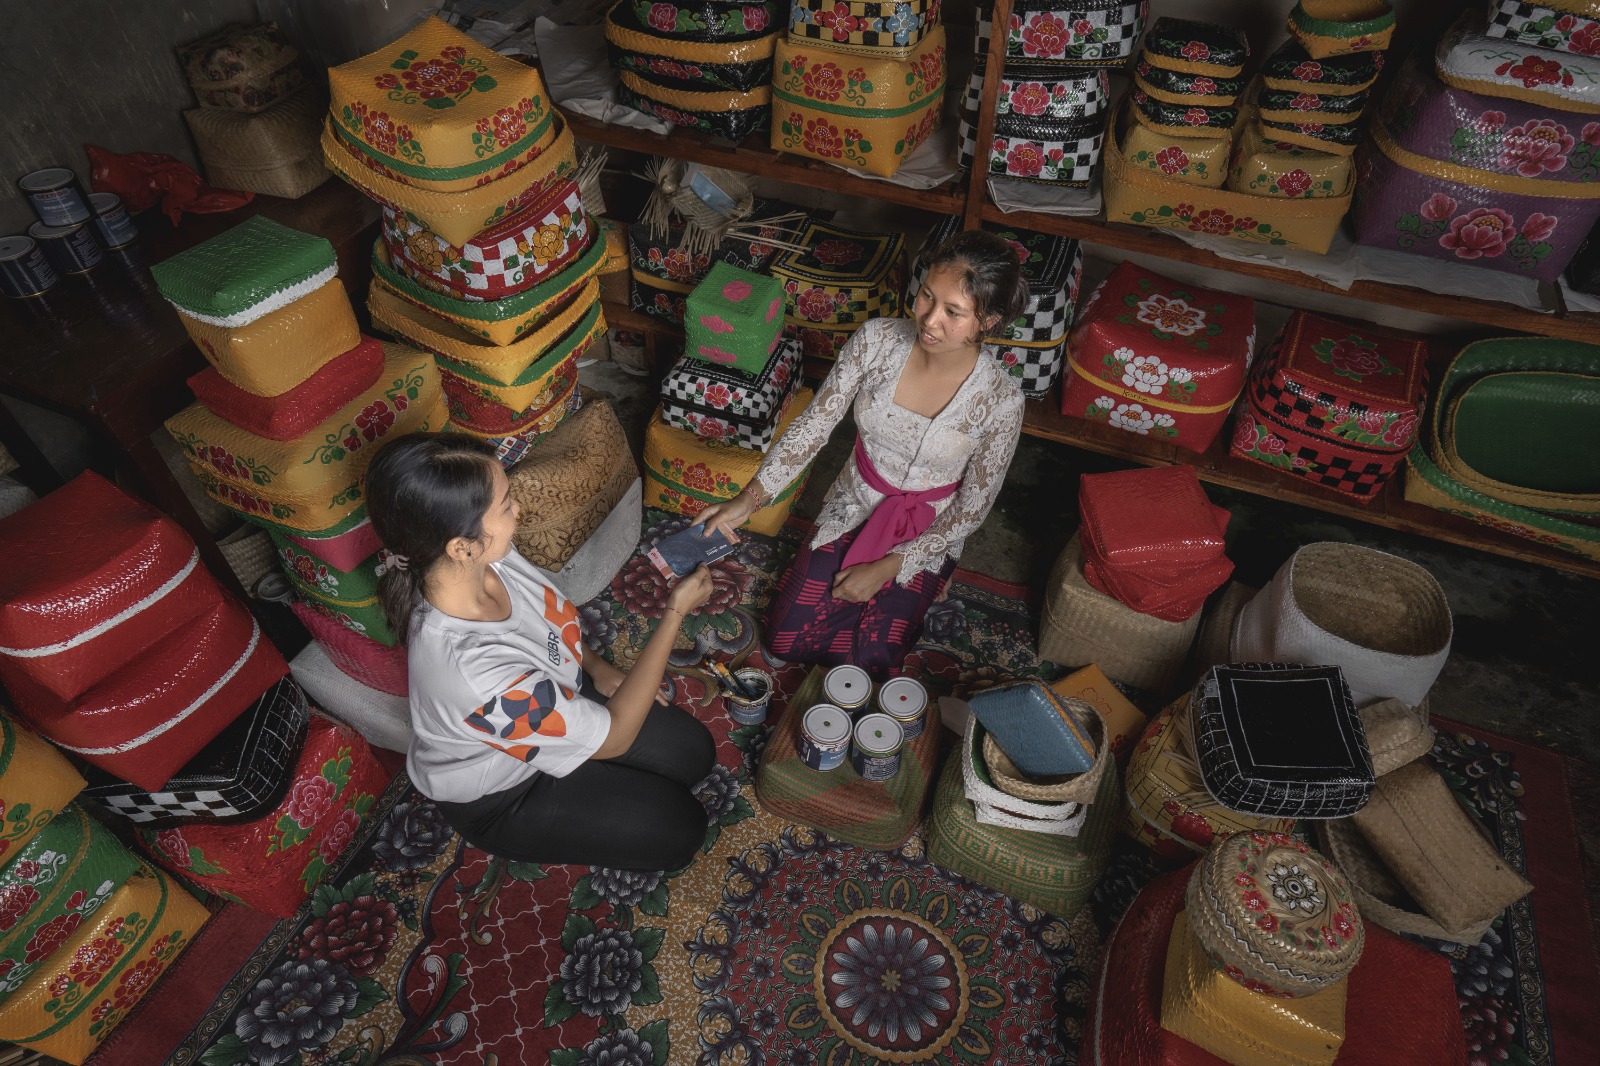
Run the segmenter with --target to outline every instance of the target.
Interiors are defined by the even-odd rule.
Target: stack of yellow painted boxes
[[[946,82],[946,36],[939,19],[939,0],[793,0],[788,34],[776,44],[772,91],[771,145],[775,149],[804,155],[882,176],[891,176],[931,135],[940,119]]]
[[[401,344],[384,345],[360,333],[329,242],[258,216],[152,268],[157,284],[212,367],[190,380],[198,401],[166,422],[208,495],[274,536],[279,560],[307,608],[380,645],[394,645],[377,603],[375,583],[382,559],[363,504],[363,478],[372,454],[385,439],[414,431],[444,428],[446,415],[439,375],[429,354]]]
[[[72,801],[86,783],[66,758],[0,708],[0,933],[0,1041],[18,1044],[69,1063],[82,1064],[122,1021],[191,942],[209,914],[167,875],[129,852],[113,834]]]
[[[432,18],[376,52],[330,70],[331,103],[322,143],[326,160],[335,173],[383,206],[382,236],[374,246],[369,307],[378,326],[435,354],[454,429],[500,444],[512,460],[575,409],[577,360],[604,331],[598,274],[607,253],[578,193],[573,137],[555,112],[539,72],[486,49],[443,22]]]

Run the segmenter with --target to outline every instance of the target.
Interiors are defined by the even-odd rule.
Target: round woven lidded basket
[[[1315,826],[1319,846],[1344,874],[1362,914],[1368,920],[1396,933],[1421,936],[1471,946],[1480,942],[1494,922],[1492,917],[1462,930],[1451,932],[1421,910],[1419,905],[1395,878],[1350,819],[1319,820]]]
[[[1347,880],[1329,861],[1300,840],[1281,833],[1255,831],[1227,836],[1215,842],[1192,874],[1185,895],[1191,929],[1210,958],[1227,975],[1252,990],[1282,999],[1312,995],[1345,977],[1359,960],[1366,935]]]
[[[1064,696],[1064,702],[1074,711],[1095,744],[1096,759],[1091,769],[1080,774],[1035,777],[1022,771],[1004,751],[991,733],[983,733],[982,757],[995,787],[1010,796],[1030,801],[1048,803],[1088,802],[1096,794],[1106,761],[1098,757],[1106,742],[1104,726],[1099,710],[1087,702]]]
[[[1340,666],[1359,706],[1392,696],[1416,707],[1425,698],[1447,659],[1453,634],[1452,614],[1442,588],[1430,572],[1416,563],[1360,545],[1321,541],[1301,547],[1239,614],[1232,639],[1232,657],[1238,661],[1290,661]]]
[[[245,590],[253,590],[260,579],[277,568],[277,554],[270,537],[266,531],[252,525],[246,524],[218,541],[219,548]]]

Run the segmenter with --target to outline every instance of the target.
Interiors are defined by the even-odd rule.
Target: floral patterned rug
[[[750,537],[736,558],[717,565],[713,603],[689,625],[676,656],[675,698],[707,722],[718,742],[718,766],[698,789],[709,822],[703,856],[674,875],[507,862],[463,844],[402,775],[382,798],[353,857],[294,920],[279,923],[168,1060],[173,1064],[322,1066],[391,1063],[583,1066],[801,1066],[870,1063],[1072,1063],[1102,937],[1155,870],[1131,846],[1117,851],[1091,907],[1067,924],[927,862],[918,836],[894,853],[864,851],[761,811],[752,784],[768,727],[735,726],[696,665],[707,655],[773,669],[781,700],[797,689],[805,668],[763,660],[755,635],[760,609],[805,530],[795,523],[778,540]],[[1544,969],[1564,950],[1563,974],[1594,976],[1593,958],[1534,925],[1534,903],[1524,900],[1477,949],[1451,951],[1473,1063],[1552,1063],[1584,1055],[1559,1021],[1569,1005],[1545,990]],[[1510,860],[1543,887],[1562,865],[1558,814],[1566,809],[1558,756],[1458,732],[1443,734],[1434,756],[1460,795],[1483,817]],[[1032,653],[1032,614],[1022,589],[960,570],[908,666],[938,692],[974,691],[1008,677],[1056,674]],[[652,567],[636,556],[606,593],[581,608],[587,637],[621,663],[633,659],[661,611],[666,589]],[[648,511],[644,549],[687,521]],[[1526,756],[1551,761],[1541,768],[1537,790],[1518,776]]]

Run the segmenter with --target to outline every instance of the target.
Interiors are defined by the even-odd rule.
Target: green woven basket
[[[759,802],[778,816],[811,826],[840,839],[869,849],[893,850],[907,841],[919,822],[937,759],[940,729],[934,702],[927,707],[923,733],[902,746],[899,772],[887,781],[865,781],[855,772],[848,758],[834,771],[815,771],[802,761],[796,748],[800,720],[806,710],[822,701],[823,668],[814,668],[794,695],[772,734],[755,777]]]

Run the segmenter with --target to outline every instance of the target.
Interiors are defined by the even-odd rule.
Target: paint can
[[[726,698],[730,717],[736,722],[745,725],[758,725],[765,722],[772,696],[771,678],[756,668],[744,668],[735,672],[735,678],[756,690],[760,694],[751,700],[730,692]]]
[[[877,703],[880,710],[896,720],[903,728],[905,740],[909,742],[922,734],[928,700],[926,691],[920,682],[908,677],[898,677],[885,682],[878,690]]]
[[[868,674],[861,668],[851,665],[839,665],[828,670],[823,679],[823,699],[849,712],[853,718],[860,709],[869,703],[872,693],[872,683]]]
[[[93,212],[74,171],[63,167],[53,167],[32,172],[19,179],[17,184],[41,222],[49,226],[70,226],[92,219]]]
[[[85,274],[100,263],[103,257],[103,251],[89,224],[85,222],[70,226],[50,226],[40,222],[29,227],[28,236],[35,240],[52,266],[61,274]]]
[[[894,777],[899,769],[904,738],[903,730],[899,722],[887,714],[871,713],[864,716],[855,724],[851,749],[852,766],[864,781],[885,781]]]
[[[830,771],[842,765],[850,746],[852,721],[848,712],[838,707],[825,703],[815,705],[806,711],[801,720],[797,748],[798,753],[803,762],[813,770]]]
[[[117,249],[132,243],[138,236],[137,228],[116,193],[98,192],[89,195],[90,204],[95,213],[94,220],[100,237],[106,248]]]
[[[41,295],[56,284],[58,277],[32,238],[22,235],[0,237],[0,293],[9,298],[24,299]]]

